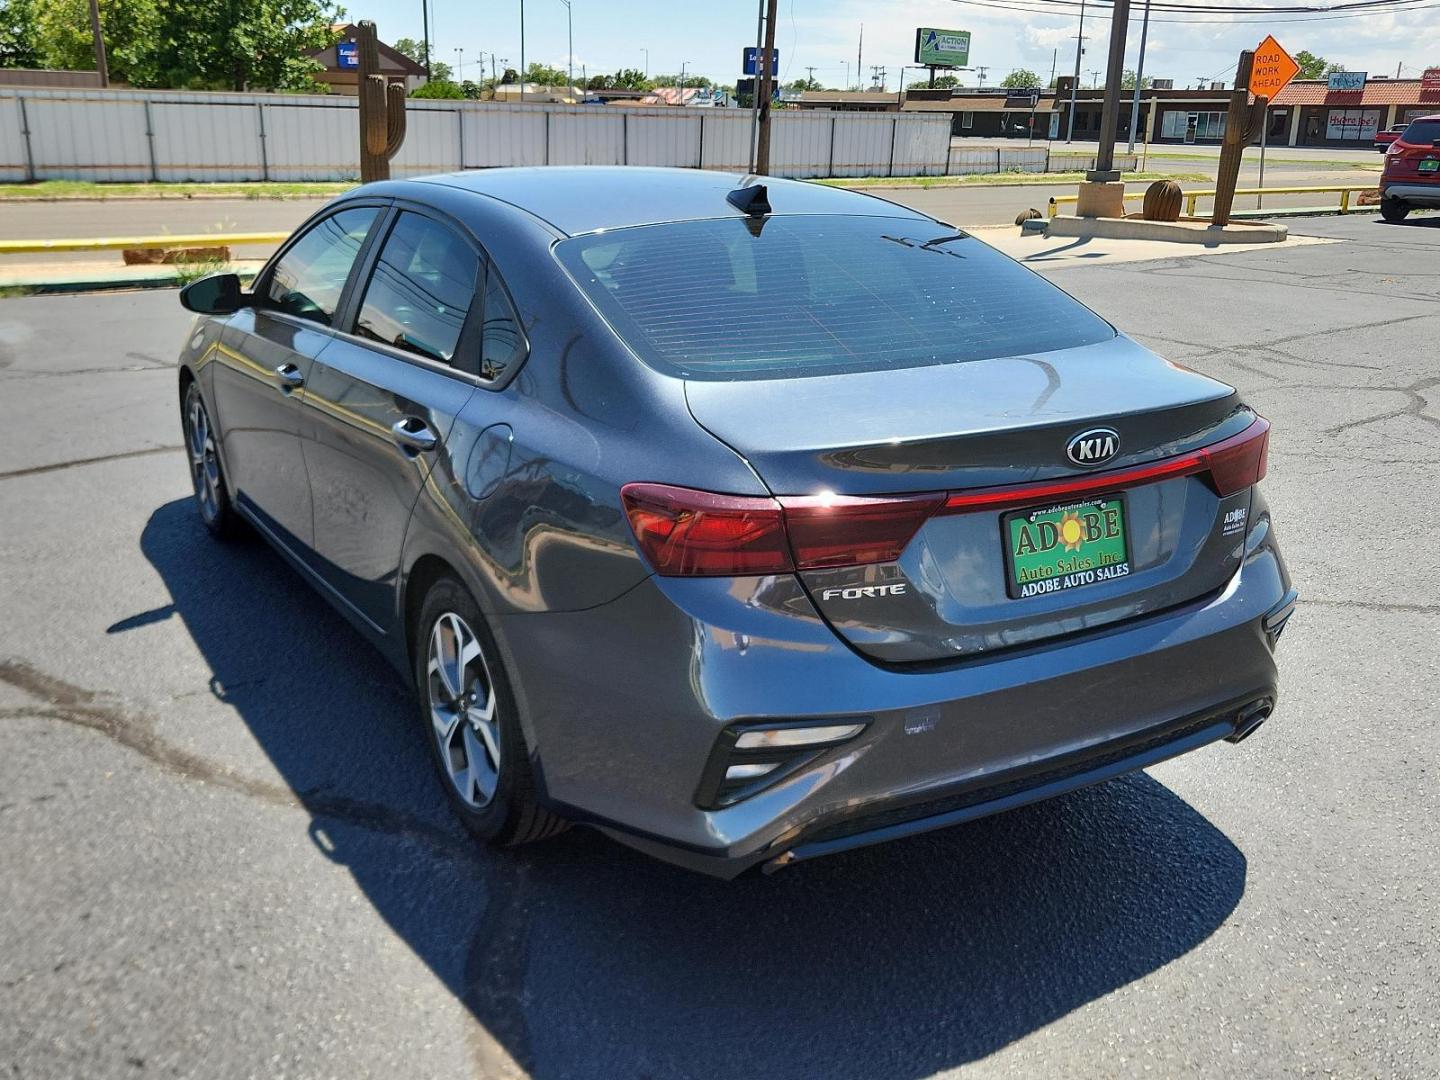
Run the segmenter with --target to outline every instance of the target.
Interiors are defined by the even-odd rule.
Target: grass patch
[[[322,182],[108,183],[66,180],[50,180],[27,184],[0,184],[0,199],[81,200],[101,200],[118,198],[185,199],[198,196],[255,199],[286,199],[337,196],[357,186],[354,182]]]
[[[889,187],[926,188],[1053,185],[1059,183],[1077,183],[1084,180],[1086,175],[1084,171],[1072,171],[1040,173],[1014,171],[1010,172],[949,176],[834,178],[819,179],[816,183],[849,188]],[[1208,181],[1212,178],[1204,174],[1198,174],[1144,171],[1122,173],[1122,181],[1146,181],[1164,179],[1180,181]]]

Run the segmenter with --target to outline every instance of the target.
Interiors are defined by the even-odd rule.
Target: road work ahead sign
[[[1265,97],[1273,101],[1276,96],[1299,72],[1299,66],[1294,60],[1272,36],[1268,36],[1255,50],[1249,92],[1256,97]]]

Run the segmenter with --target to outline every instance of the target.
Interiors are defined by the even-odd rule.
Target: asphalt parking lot
[[[521,852],[494,855],[467,842],[443,805],[403,688],[344,622],[258,541],[212,542],[189,503],[171,366],[188,323],[172,292],[0,299],[0,1073],[14,1077],[269,1076],[804,1077],[1309,1075],[1422,1077],[1440,1075],[1440,751],[1437,747],[1440,415],[1440,216],[1391,227],[1367,216],[1291,223],[1343,243],[1049,270],[1056,281],[1164,356],[1236,383],[1275,424],[1266,489],[1302,601],[1281,645],[1282,699],[1274,719],[1240,747],[1219,744],[1129,778],[975,824],[725,884],[655,863],[583,829]]]

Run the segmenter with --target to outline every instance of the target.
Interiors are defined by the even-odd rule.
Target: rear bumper
[[[927,670],[884,669],[850,651],[818,617],[794,579],[650,579],[613,603],[585,612],[511,617],[502,626],[543,791],[555,808],[661,858],[726,878],[762,862],[773,866],[976,818],[1109,778],[1244,731],[1246,711],[1277,699],[1274,643],[1295,599],[1265,513],[1256,513],[1240,572],[1218,593],[1183,608],[1029,647]],[[733,722],[864,719],[865,731],[768,788],[722,810],[697,807],[697,788],[719,734]]]
[[[1406,183],[1381,183],[1380,188],[1382,197],[1399,200],[1413,206],[1428,207],[1440,207],[1440,180],[1432,184]]]

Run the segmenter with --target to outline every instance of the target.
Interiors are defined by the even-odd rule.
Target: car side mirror
[[[180,303],[187,309],[196,313],[216,315],[230,314],[253,303],[253,298],[243,293],[238,276],[232,272],[209,276],[193,282],[183,288],[179,295]]]

